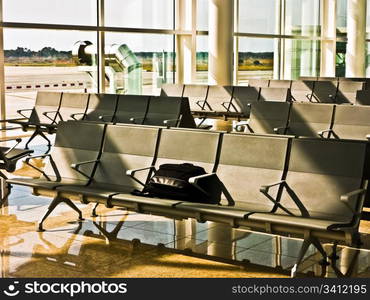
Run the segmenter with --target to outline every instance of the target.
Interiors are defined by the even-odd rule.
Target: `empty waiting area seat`
[[[184,84],[180,84],[166,83],[168,84],[163,84],[161,87],[161,92],[160,96],[178,97],[182,97],[183,95],[185,85]]]
[[[356,103],[356,99],[357,91],[363,90],[365,87],[365,82],[349,81],[339,81],[338,85],[338,89],[335,100],[335,103],[342,104],[354,104]]]
[[[335,103],[335,101],[337,93],[338,85],[338,81],[331,81],[327,80],[329,81],[317,81],[315,82],[312,96],[311,100],[312,102],[325,103]]]
[[[134,119],[135,123],[142,124],[144,123],[146,114],[147,114],[150,98],[150,96],[140,95],[119,95],[118,100],[116,111],[111,116],[107,116],[108,119],[104,116],[102,120],[112,120],[113,123],[132,123],[132,119]]]
[[[190,85],[185,85],[183,93],[183,97],[189,98],[189,102],[191,111],[194,111],[201,110],[205,109],[206,103],[205,101],[207,97],[208,90],[208,86],[206,85],[202,85],[188,84]]]
[[[286,132],[287,134],[291,134],[296,136],[309,137],[319,137],[330,129],[334,110],[334,104],[323,104],[301,103],[293,103],[291,109],[288,128]]]
[[[45,132],[52,133],[55,128],[57,115],[56,113],[59,109],[62,99],[63,93],[59,92],[49,92],[39,91],[37,95],[34,107],[27,109],[21,109],[17,111],[22,117],[18,119],[8,120],[9,123],[14,123],[22,126],[22,129],[26,131],[30,129],[34,129],[34,133],[26,143],[26,147],[27,149],[29,144],[37,135],[42,137],[48,142],[49,150],[51,145],[49,140],[44,133]],[[54,111],[54,114],[50,116],[49,113]]]
[[[88,107],[85,113],[84,112],[82,120],[91,121],[101,121],[112,122],[116,110],[118,98],[119,95],[113,94],[91,94],[90,97]],[[74,114],[73,115],[74,117],[82,114]]]
[[[367,137],[370,137],[370,107],[366,106],[337,105],[335,109],[334,119],[331,133],[330,137],[340,139],[367,140]]]
[[[291,84],[291,94],[293,101],[302,102],[311,102],[312,98],[312,93],[314,86],[315,81],[299,80],[293,80]]]
[[[291,103],[285,102],[261,101],[252,104],[250,119],[247,121],[238,123],[236,127],[237,130],[243,126],[245,126],[246,132],[261,134],[271,134],[278,133],[285,134],[288,123]]]

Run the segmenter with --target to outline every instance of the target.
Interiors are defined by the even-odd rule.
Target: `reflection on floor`
[[[79,205],[87,219],[82,223],[75,222],[77,216],[62,204],[46,222],[47,232],[40,233],[35,231],[37,223],[51,199],[32,196],[27,188],[15,187],[7,205],[2,209],[0,217],[1,277],[8,277],[288,277],[301,243],[300,239],[284,237],[231,228],[227,226],[213,223],[198,223],[193,220],[175,220],[167,218],[126,212],[125,210],[99,209],[99,218],[89,218],[92,206]],[[347,247],[340,247],[338,253],[340,258],[328,268],[318,264],[320,257],[312,248],[301,265],[299,276],[318,276],[335,277],[339,276],[370,277],[370,253],[369,240],[365,238],[365,243],[360,250]],[[329,244],[325,247],[330,254],[331,248]]]
[[[214,223],[198,223],[193,220],[175,220],[167,218],[140,214],[100,207],[98,211],[99,217],[95,218],[89,217],[93,206],[78,204],[86,219],[83,223],[78,223],[76,214],[63,204],[55,210],[45,224],[47,231],[42,233],[36,232],[37,222],[45,212],[52,199],[32,196],[28,188],[14,187],[6,204],[0,211],[0,268],[2,277],[242,277],[289,277],[291,268],[295,262],[302,240],[290,237],[284,237],[238,229],[233,229],[228,226]],[[307,254],[299,270],[298,276],[353,277],[370,277],[370,221],[360,223],[364,244],[359,249],[342,246],[338,248],[339,259],[331,261],[331,266],[324,267],[319,264],[320,257],[312,247]],[[35,153],[42,153],[45,149],[35,146]],[[326,244],[325,249],[331,254],[331,244]],[[30,171],[24,168],[23,172]]]

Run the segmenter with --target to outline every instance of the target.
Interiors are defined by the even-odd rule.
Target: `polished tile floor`
[[[289,277],[290,270],[296,259],[302,240],[232,228],[228,226],[214,223],[199,223],[193,220],[177,220],[156,216],[139,214],[123,210],[109,209],[102,206],[98,209],[99,217],[95,218],[90,217],[92,205],[77,204],[84,214],[85,221],[78,223],[76,214],[64,205],[60,205],[45,223],[46,232],[36,232],[37,223],[45,212],[50,202],[49,198],[32,196],[30,189],[16,186],[0,212],[0,268],[2,277],[242,277]],[[360,248],[340,247],[338,252],[340,258],[332,262],[330,266],[322,267],[319,263],[320,257],[314,248],[310,248],[299,270],[299,277],[314,276],[337,277],[347,276],[356,277],[370,277],[370,222],[362,222],[361,227],[364,243]],[[330,254],[331,250],[330,244],[325,244],[325,248]],[[36,151],[42,151],[41,147],[36,147]]]

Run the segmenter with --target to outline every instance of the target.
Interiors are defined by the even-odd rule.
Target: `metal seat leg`
[[[81,211],[71,200],[66,198],[62,198],[57,196],[58,197],[55,197],[49,206],[47,211],[41,221],[38,226],[38,231],[43,232],[41,231],[45,231],[43,227],[43,223],[47,218],[60,203],[65,203],[79,214],[79,221],[80,221],[84,220],[82,216],[82,212]]]

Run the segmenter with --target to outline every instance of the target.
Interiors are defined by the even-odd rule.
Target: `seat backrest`
[[[291,94],[294,100],[298,102],[309,102],[311,99],[315,81],[303,80],[293,80],[291,86]]]
[[[161,90],[160,96],[168,96],[177,97],[181,97],[183,96],[184,86],[183,84],[177,84],[167,83],[162,85]]]
[[[270,101],[289,102],[291,99],[290,92],[290,88],[273,88],[267,87],[269,88],[261,88],[259,97],[259,101]]]
[[[227,108],[229,108],[232,98],[233,90],[233,86],[209,86],[209,88],[207,98],[207,102],[209,106],[210,106],[212,111],[221,112],[227,111]],[[209,109],[206,105],[204,109]],[[222,104],[225,103],[224,105]]]
[[[285,189],[281,199],[281,204],[286,208],[296,215],[329,220],[346,221],[351,221],[353,214],[344,202],[340,201],[340,196],[355,190],[361,188],[363,183],[363,168],[365,159],[366,143],[346,140],[312,139],[293,139],[286,182],[292,191],[293,200],[289,195]],[[351,201],[349,205],[355,208],[355,201]],[[279,208],[277,213],[283,213]]]
[[[365,86],[365,82],[347,81],[339,81],[338,90],[336,98],[336,103],[350,103],[355,104],[356,100],[356,92],[359,90],[363,90]]]
[[[356,104],[361,105],[370,105],[370,90],[358,90],[356,93]]]
[[[203,130],[177,129],[163,129],[161,133],[156,165],[157,169],[161,164],[170,163],[191,163],[195,165],[203,167],[207,173],[211,173],[214,169],[217,155],[220,136],[219,132]]]
[[[248,134],[233,134],[224,134],[221,148],[219,164],[217,168],[217,175],[230,193],[234,200],[236,208],[247,209],[253,207],[257,211],[270,211],[274,207],[273,203],[260,192],[260,186],[278,182],[283,179],[283,174],[288,145],[289,137],[269,136],[263,136]],[[277,189],[271,189],[273,197],[277,195]]]
[[[282,127],[286,127],[288,123],[291,103],[285,102],[261,101],[263,102],[257,102],[252,104],[250,120],[249,125],[253,133],[262,134],[274,134],[274,128]],[[285,133],[284,131],[279,133]]]
[[[334,109],[335,105],[333,104],[302,103],[293,103],[291,110],[288,129],[287,134],[291,134],[296,136],[313,137],[319,137],[318,132],[323,130],[327,130],[331,128],[333,116]]]
[[[268,87],[269,85],[269,79],[249,79],[248,82],[248,86],[255,87]]]
[[[335,138],[346,139],[367,140],[366,136],[370,134],[370,106],[350,105],[337,105],[335,111],[333,127],[333,134]]]
[[[58,111],[61,102],[62,96],[62,92],[39,91],[38,90],[34,108],[31,113],[29,120],[30,123],[37,124],[43,123],[44,124],[52,124],[55,119],[56,114],[54,113],[49,114],[51,120],[42,113],[49,112],[53,112]]]
[[[290,80],[270,80],[269,83],[269,87],[272,88],[290,88],[291,86],[292,81]]]
[[[150,96],[138,95],[119,95],[117,107],[115,115],[113,122],[118,123],[131,123],[130,118],[141,118],[137,123],[142,124],[146,115],[149,103]]]
[[[165,120],[174,120],[179,119],[181,112],[181,107],[182,97],[165,97],[157,96],[159,97],[151,96],[149,106],[144,122],[145,125],[150,125],[163,126]]]
[[[152,165],[154,158],[160,128],[156,127],[133,125],[115,125],[109,124],[107,126],[103,148],[99,163],[96,170],[92,184],[96,186],[102,186],[107,188],[112,187],[116,190],[129,192],[136,188],[140,188],[139,184],[126,175],[126,171],[132,169],[144,168]],[[145,183],[149,171],[143,171],[135,173],[135,177]]]
[[[336,97],[338,85],[339,82],[336,80],[334,81],[319,81],[315,82],[315,86],[314,87],[312,100],[313,102],[326,103],[335,103],[336,101]]]
[[[118,99],[118,95],[114,94],[90,94],[89,104],[85,115],[84,120],[89,121],[102,121],[98,118],[101,116],[105,116],[104,120],[108,122],[112,122],[115,112]]]
[[[74,117],[80,121],[83,117],[83,113],[85,113],[88,104],[89,98],[89,94],[87,93],[63,93],[62,99],[61,103],[57,120],[59,120],[66,121],[74,119],[70,116],[73,114],[79,114]]]
[[[230,108],[230,111],[238,112],[243,113],[247,118],[250,114],[251,104],[258,101],[258,100],[260,89],[259,87],[236,86],[234,86],[232,102],[232,104]]]
[[[206,100],[208,91],[208,85],[207,85],[186,84],[184,88],[183,95],[183,97],[187,97],[189,101],[191,111],[197,111],[201,110],[201,108],[197,103],[198,101],[202,101]],[[200,104],[202,105],[205,103],[201,102]]]
[[[55,142],[51,152],[51,156],[56,166],[60,177],[64,178],[80,180],[87,179],[71,168],[70,165],[76,163],[87,161],[96,160],[99,154],[104,133],[104,124],[91,123],[87,122],[75,122],[70,121],[66,122],[60,122],[58,125],[58,129]],[[53,168],[53,166],[50,162],[46,165],[44,173],[54,179],[58,179]],[[94,164],[89,164],[81,166],[80,170],[88,174],[92,173]]]

